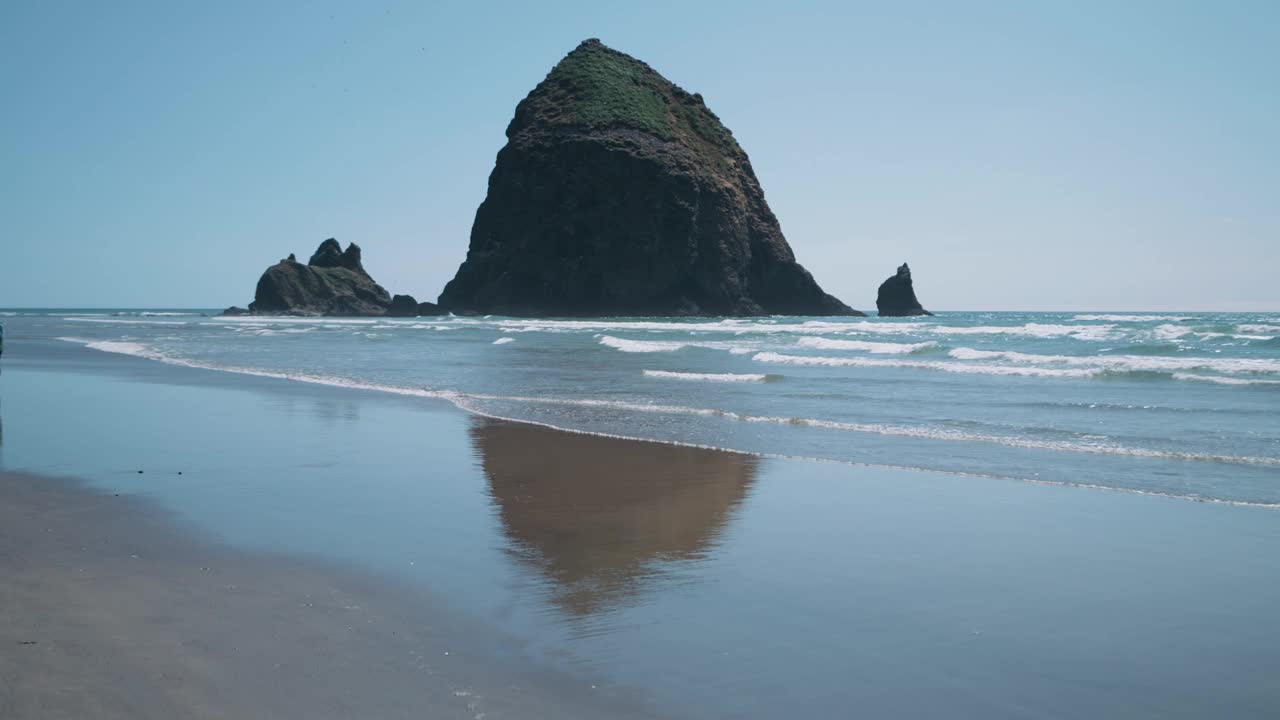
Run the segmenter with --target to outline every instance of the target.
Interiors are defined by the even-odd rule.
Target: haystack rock
[[[908,264],[904,263],[897,270],[896,274],[887,279],[880,285],[876,302],[879,315],[892,317],[934,315],[922,307],[915,294],[910,270]]]
[[[391,304],[391,296],[367,274],[361,262],[361,249],[352,242],[344,251],[336,240],[331,238],[323,242],[305,266],[292,255],[265,271],[258,282],[254,300],[247,309],[253,314],[278,314],[320,316],[383,316]]]
[[[537,316],[676,315],[861,315],[822,290],[796,259],[765,199],[747,155],[699,95],[686,93],[644,63],[592,39],[572,50],[517,107],[473,225],[467,258],[439,298],[439,305],[452,312]]]

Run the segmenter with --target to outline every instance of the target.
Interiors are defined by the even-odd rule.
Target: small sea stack
[[[299,262],[293,254],[266,270],[257,283],[254,301],[248,305],[247,313],[254,315],[350,316],[360,317],[385,315],[392,302],[390,294],[373,280],[363,267],[360,247],[351,242],[344,251],[336,239],[331,238],[323,241],[305,265]],[[245,314],[241,309],[232,307],[223,314]]]
[[[879,316],[887,317],[928,316],[934,315],[922,307],[915,294],[910,268],[907,263],[903,263],[897,270],[896,274],[885,280],[879,287],[876,303]]]
[[[371,278],[363,266],[361,247],[351,242],[344,251],[336,239],[331,238],[322,242],[304,266],[293,253],[264,272],[258,282],[254,300],[247,309],[233,306],[222,312],[224,316],[251,315],[275,315],[353,317],[410,317],[447,314],[433,303],[420,303],[411,295],[391,295]]]

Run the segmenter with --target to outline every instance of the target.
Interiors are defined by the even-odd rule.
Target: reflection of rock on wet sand
[[[577,616],[595,612],[635,594],[644,582],[660,577],[663,562],[698,558],[711,548],[736,507],[745,498],[756,473],[758,458],[716,451],[580,435],[508,422],[477,419],[470,431],[513,554],[538,567],[553,581],[555,602]]]

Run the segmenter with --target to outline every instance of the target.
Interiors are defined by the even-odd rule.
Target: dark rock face
[[[573,51],[518,105],[474,223],[467,258],[439,298],[441,307],[457,313],[491,313],[523,316],[860,314],[824,292],[797,261],[764,197],[746,154],[698,94],[689,94],[637,60],[589,39]]]
[[[308,261],[309,266],[319,268],[345,268],[359,274],[369,277],[362,265],[360,247],[354,243],[350,243],[344,252],[336,240],[331,238],[324,241]]]
[[[895,275],[885,280],[879,287],[876,304],[879,316],[910,316],[933,315],[921,306],[914,293],[913,282],[908,264],[904,263],[897,270]]]
[[[322,243],[307,265],[300,264],[293,255],[266,270],[258,282],[253,303],[248,308],[252,314],[273,314],[347,316],[380,316],[386,314],[392,300],[387,291],[372,280],[361,264],[360,248],[352,242],[343,252],[335,239],[329,239]]]
[[[221,313],[224,316],[241,316],[250,314],[249,310],[236,306],[230,306]]]
[[[418,304],[417,309],[417,316],[436,316],[448,314],[448,312],[436,304],[428,302],[423,302]]]
[[[418,309],[418,303],[415,298],[409,295],[394,295],[386,311],[386,315],[390,317],[415,317],[419,314]]]

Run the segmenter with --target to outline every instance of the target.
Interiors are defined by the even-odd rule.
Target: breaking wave
[[[643,370],[643,376],[656,378],[699,381],[726,382],[766,382],[772,380],[780,380],[782,376],[763,374],[704,373],[651,370]]]
[[[1210,382],[1223,385],[1261,385],[1280,386],[1280,380],[1271,380],[1251,378],[1226,377],[1222,376],[1210,376],[1187,373],[1174,373],[1173,378],[1180,380],[1201,381]]]
[[[847,340],[807,336],[798,338],[796,345],[803,347],[832,350],[848,350],[863,351],[875,354],[909,354],[936,347],[939,343],[932,341],[916,343],[900,343]]]
[[[1073,319],[1079,321],[1135,322],[1172,321],[1177,322],[1196,319],[1192,316],[1163,315],[1155,314],[1149,315],[1141,314],[1084,314],[1075,315]]]
[[[755,361],[805,366],[851,367],[906,368],[935,370],[954,373],[1008,376],[1073,378],[1091,377],[1103,373],[1102,369],[1046,368],[1019,366],[1008,366],[940,361],[910,360],[897,360],[857,357],[798,356],[771,352],[760,352],[753,357]]]
[[[599,344],[624,352],[635,353],[672,352],[690,347],[724,350],[739,354],[753,350],[736,343],[707,341],[690,341],[634,340],[604,335],[600,337]]]
[[[1243,358],[1170,357],[1129,355],[1101,355],[1085,356],[1045,355],[1008,351],[989,351],[970,348],[955,348],[948,355],[958,360],[999,360],[1008,362],[1041,365],[1063,364],[1126,371],[1148,371],[1165,372],[1185,370],[1207,370],[1225,373],[1280,373],[1280,360]]]

